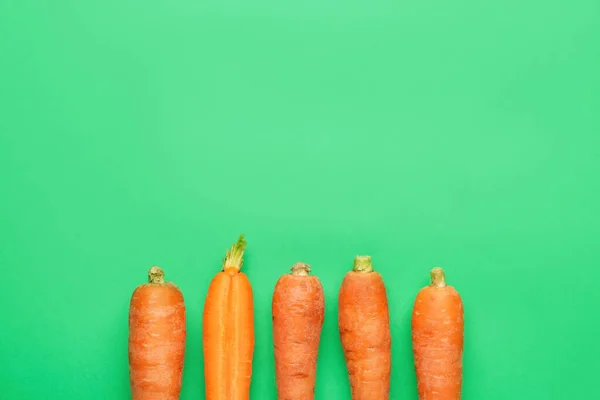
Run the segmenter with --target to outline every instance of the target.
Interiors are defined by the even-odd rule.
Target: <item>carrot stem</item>
[[[299,262],[295,264],[291,267],[292,275],[299,276],[308,276],[310,271],[310,269],[309,265],[301,262]]]
[[[164,271],[160,268],[156,266],[154,266],[149,270],[148,275],[149,279],[149,283],[156,284],[164,284]]]
[[[354,261],[354,265],[353,270],[355,272],[365,273],[369,273],[374,271],[372,264],[371,256],[356,256]]]
[[[436,287],[441,288],[446,286],[445,276],[444,272],[442,268],[436,267],[437,268],[433,268],[430,272],[431,280],[431,287]]]
[[[230,268],[234,268],[238,271],[240,271],[242,266],[243,260],[243,256],[245,249],[246,245],[246,241],[244,239],[244,234],[241,234],[236,243],[234,243],[229,251],[227,251],[226,256],[223,262],[223,270]]]

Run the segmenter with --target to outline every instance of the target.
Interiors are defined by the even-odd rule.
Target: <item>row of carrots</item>
[[[206,298],[203,317],[203,343],[207,400],[248,400],[254,348],[254,324],[252,287],[247,277],[241,270],[246,243],[243,234],[227,253],[222,269],[212,280]],[[163,270],[153,266],[149,272],[149,282],[136,288],[131,299],[129,321],[129,349],[130,381],[133,400],[178,400],[181,390],[186,334],[186,316],[183,295],[176,285],[165,281]],[[352,270],[346,274],[339,292],[339,329],[347,367],[353,400],[389,400],[391,362],[391,338],[387,294],[382,276],[374,270],[369,256],[357,256]],[[324,295],[321,283],[305,263],[296,263],[289,274],[283,275],[276,284],[272,302],[273,333],[278,399],[283,400],[314,400],[317,357],[324,316]],[[457,400],[461,397],[463,338],[463,304],[457,291],[445,282],[444,273],[439,267],[431,270],[431,285],[420,290],[415,300],[412,317],[412,339],[419,400]]]

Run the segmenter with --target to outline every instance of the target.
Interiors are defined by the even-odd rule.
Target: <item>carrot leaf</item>
[[[229,251],[227,251],[226,256],[223,263],[223,270],[230,267],[236,268],[239,272],[241,269],[243,261],[243,256],[245,249],[246,245],[246,241],[244,239],[244,234],[241,234],[236,243],[234,243]]]

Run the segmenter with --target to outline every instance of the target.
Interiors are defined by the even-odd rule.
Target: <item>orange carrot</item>
[[[129,319],[129,349],[130,383],[133,400],[175,400],[179,399],[182,382],[186,334],[186,316],[183,295],[176,285],[164,282],[164,271],[154,265],[149,272],[149,283],[138,286],[133,293],[130,304]]]
[[[415,301],[412,317],[412,336],[414,359],[417,378],[419,400],[459,400],[461,396],[462,376],[463,334],[464,329],[463,306],[461,298],[454,288],[446,285],[443,269],[435,268],[430,271],[431,279],[431,285],[420,290]]]
[[[247,400],[249,396],[254,345],[254,324],[253,297],[252,288],[246,275],[240,271],[246,244],[242,234],[238,240],[227,253],[221,272],[217,273],[210,284],[204,307],[203,322],[203,343],[205,368],[206,400]]]
[[[309,276],[310,269],[308,265],[303,263],[297,263],[291,269],[293,273],[284,275],[279,279],[275,287],[272,303],[273,331],[274,347],[278,396],[279,400],[313,400],[316,378],[316,366],[321,333],[324,317],[324,295],[321,283],[316,276]]]
[[[379,273],[373,271],[371,256],[356,256],[353,271],[348,272],[343,280],[339,294],[339,327],[342,345],[347,365],[353,400],[385,400],[389,398],[391,364],[391,339],[389,313],[386,289],[382,278]]]

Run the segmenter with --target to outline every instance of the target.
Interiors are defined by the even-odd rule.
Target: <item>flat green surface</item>
[[[0,296],[0,398],[10,400],[61,399],[128,399],[127,318],[129,297],[154,263],[160,265],[184,293],[188,312],[188,338],[182,400],[202,399],[204,391],[200,317],[209,280],[218,269],[226,248],[244,231],[249,241],[245,269],[255,289],[256,343],[251,398],[275,399],[270,303],[274,282],[297,260],[308,262],[324,284],[327,307],[318,367],[316,399],[349,399],[349,387],[337,329],[337,290],[356,253],[370,254],[388,286],[393,338],[392,400],[417,399],[410,341],[410,312],[416,291],[427,283],[429,268],[439,264],[463,297],[466,313],[464,400],[600,398],[598,380],[600,192],[600,4],[597,0],[407,1],[260,1],[142,0],[66,1],[0,0],[0,264],[4,281]]]

